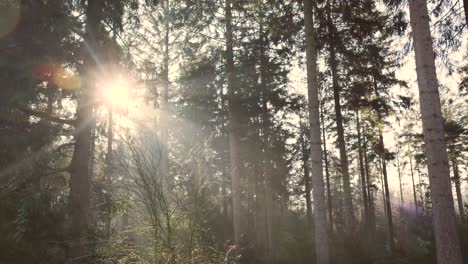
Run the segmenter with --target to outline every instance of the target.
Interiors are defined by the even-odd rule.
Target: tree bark
[[[441,110],[437,76],[435,66],[435,56],[433,48],[426,0],[409,0],[410,20],[413,33],[415,52],[417,76],[425,146],[425,150],[427,157],[433,212],[433,222],[438,264],[462,264],[462,257],[456,223],[455,213],[451,188],[449,167],[446,143]]]
[[[226,30],[225,34],[226,42],[226,68],[228,97],[228,111],[230,122],[229,140],[230,154],[231,178],[231,189],[233,209],[233,223],[234,239],[238,244],[241,233],[242,235],[241,212],[241,193],[240,184],[241,178],[240,171],[241,167],[240,146],[239,133],[241,128],[240,127],[238,115],[239,101],[239,92],[236,86],[235,75],[233,45],[232,12],[232,5],[231,0],[225,0],[225,24]]]
[[[320,128],[319,105],[318,85],[317,74],[317,65],[316,42],[314,29],[312,0],[304,0],[304,16],[306,44],[307,76],[309,107],[310,131],[311,170],[312,174],[313,195],[315,211],[314,215],[315,232],[316,264],[330,264],[329,245],[329,238],[327,224],[324,184],[322,166],[322,156]]]

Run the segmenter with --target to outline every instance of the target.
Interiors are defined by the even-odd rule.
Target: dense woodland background
[[[0,0],[0,263],[275,263],[426,263],[468,264],[468,220],[465,214],[468,164],[468,0],[429,0],[410,0],[305,0],[53,0]],[[439,84],[434,73],[434,54]]]

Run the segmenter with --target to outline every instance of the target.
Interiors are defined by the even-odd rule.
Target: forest
[[[468,0],[0,0],[0,264],[109,264],[114,263],[179,264],[468,264],[468,109]]]

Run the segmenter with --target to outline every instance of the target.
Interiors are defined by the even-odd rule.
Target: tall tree
[[[92,127],[93,105],[93,92],[95,85],[96,62],[93,53],[98,51],[98,40],[102,5],[102,1],[98,0],[88,0],[86,7],[86,27],[84,39],[87,48],[84,52],[82,71],[83,75],[83,81],[78,100],[77,116],[74,149],[70,172],[70,195],[72,239],[70,254],[75,263],[82,263],[90,254],[88,240],[88,236],[90,232],[90,176],[89,165],[92,155],[91,151],[92,145]]]
[[[310,133],[311,168],[312,176],[314,207],[315,211],[314,215],[315,233],[316,259],[318,264],[326,264],[330,263],[329,242],[326,214],[325,191],[323,177],[320,120],[319,90],[317,76],[317,65],[316,36],[314,31],[313,6],[313,0],[304,0],[304,20],[305,26],[306,48],[307,80],[309,107]]]
[[[332,197],[331,193],[330,178],[329,163],[329,159],[327,150],[326,131],[326,125],[324,116],[325,108],[325,98],[323,94],[321,97],[320,104],[321,108],[320,109],[320,115],[322,127],[321,126],[322,131],[323,157],[325,164],[325,174],[327,193],[327,203],[329,222],[331,232],[332,234],[334,229],[333,212]]]
[[[344,198],[345,226],[347,230],[352,230],[354,227],[354,222],[353,203],[352,199],[348,156],[346,147],[343,116],[342,113],[341,91],[339,83],[337,54],[336,49],[337,33],[333,23],[331,10],[333,6],[334,1],[327,1],[326,13],[327,17],[328,42],[329,46],[329,61],[332,78],[332,84],[335,113],[335,117],[337,132],[337,138],[340,157],[341,174],[343,182]]]
[[[364,163],[361,134],[361,127],[359,114],[359,110],[356,110],[356,124],[358,147],[359,170],[361,179],[361,189],[363,201],[364,212],[363,216],[364,220],[364,225],[367,227],[370,222],[369,217],[370,219],[369,205],[368,194],[368,190],[367,188],[368,184],[366,178]]]
[[[443,120],[441,110],[438,82],[436,73],[433,48],[426,0],[409,0],[410,18],[413,34],[420,102],[420,107],[422,118],[424,138],[431,189],[431,195],[433,206],[433,221],[437,258],[439,264],[462,264],[462,259],[460,245],[456,225],[455,213],[449,176],[449,165],[446,144],[444,134]]]
[[[234,61],[233,42],[232,9],[232,4],[231,0],[225,0],[225,22],[226,62],[227,90],[228,88],[228,109],[230,126],[229,131],[230,163],[231,169],[231,183],[233,222],[234,238],[236,242],[239,242],[240,235],[242,234],[241,203],[241,168],[240,145],[239,137],[240,127],[238,113],[239,109],[240,97],[235,79],[235,70]]]

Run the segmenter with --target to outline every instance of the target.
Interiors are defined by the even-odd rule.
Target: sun
[[[130,83],[128,79],[121,76],[114,79],[110,78],[105,80],[103,80],[99,83],[100,91],[100,95],[104,103],[110,106],[115,107],[123,107],[127,106],[130,102],[131,98],[130,93]]]

